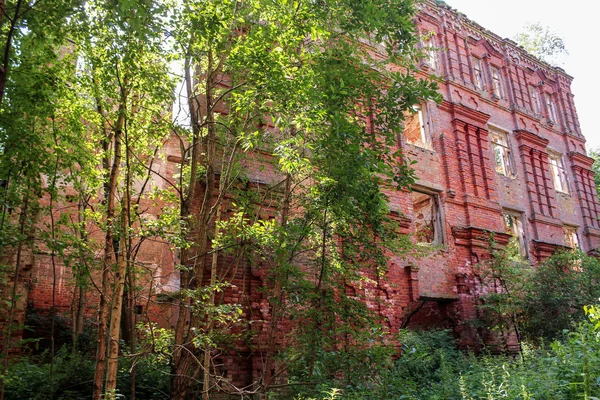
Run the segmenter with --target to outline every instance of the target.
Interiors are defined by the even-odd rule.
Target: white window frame
[[[474,81],[476,88],[480,90],[484,90],[484,79],[482,62],[481,58],[473,57],[473,69]]]
[[[493,94],[497,96],[499,98],[503,98],[503,94],[502,79],[500,70],[498,67],[492,66],[491,69]]]
[[[529,85],[529,90],[532,102],[531,106],[532,110],[535,114],[540,114],[541,112],[541,108],[538,88],[532,85]]]
[[[502,215],[507,233],[514,237],[518,239],[519,252],[522,258],[526,259],[528,254],[527,247],[523,225],[522,220],[522,214],[504,210]]]
[[[557,116],[554,102],[552,98],[552,94],[551,94],[547,92],[545,94],[546,105],[548,114],[547,116],[549,120],[555,123],[557,122]]]
[[[580,247],[577,231],[577,227],[569,226],[563,226],[565,246],[570,248],[573,249],[579,249]]]
[[[511,152],[508,135],[508,132],[493,128],[490,128],[490,141],[491,141],[494,158],[495,169],[498,174],[505,176],[514,176],[515,172],[512,161]]]
[[[443,220],[443,213],[441,205],[439,193],[425,188],[418,187],[413,189],[410,194],[411,196],[411,203],[413,206],[413,218],[415,217],[414,212],[413,193],[416,193],[429,196],[433,202],[432,207],[432,222],[434,231],[433,240],[430,242],[418,242],[419,245],[443,245],[445,241],[444,225]]]
[[[564,166],[562,154],[553,152],[548,152],[548,156],[549,160],[550,168],[552,174],[554,187],[556,191],[567,194],[569,193],[568,182],[565,168]]]
[[[432,142],[430,133],[428,128],[429,124],[427,112],[427,107],[425,103],[413,106],[412,109],[412,114],[416,114],[419,122],[420,136],[420,142],[411,142],[407,140],[405,141],[412,145],[422,148],[430,150],[432,149]]]

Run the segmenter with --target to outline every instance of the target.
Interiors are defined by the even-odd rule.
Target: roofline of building
[[[527,59],[531,62],[563,76],[571,81],[573,80],[573,76],[569,75],[562,67],[554,66],[527,52],[523,47],[519,45],[511,39],[507,38],[503,38],[495,33],[487,29],[473,20],[468,18],[465,14],[458,10],[453,8],[444,1],[442,0],[425,0],[422,2],[434,8],[452,13],[455,18],[473,30],[478,31],[484,36],[486,36],[511,48],[511,50],[515,51],[522,57]]]

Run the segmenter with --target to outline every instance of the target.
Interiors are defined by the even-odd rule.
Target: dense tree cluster
[[[314,375],[322,356],[316,349],[330,348],[340,332],[356,343],[374,320],[361,305],[339,295],[346,281],[361,279],[358,271],[365,260],[375,260],[375,269],[385,266],[384,250],[400,245],[392,230],[382,188],[404,187],[412,181],[411,170],[394,148],[402,127],[403,113],[419,101],[437,97],[435,84],[416,78],[417,37],[413,23],[414,3],[408,0],[263,1],[205,0],[49,1],[8,0],[1,3],[0,32],[4,48],[0,80],[0,239],[7,321],[13,321],[20,305],[19,280],[30,258],[42,253],[50,258],[55,281],[60,265],[70,269],[75,277],[71,321],[73,353],[82,347],[86,309],[98,302],[93,399],[116,397],[120,354],[129,353],[130,397],[135,398],[137,365],[144,354],[156,352],[156,330],[134,325],[133,309],[141,300],[145,285],[153,276],[140,260],[146,243],[166,244],[179,256],[180,290],[175,294],[179,317],[163,348],[172,377],[170,398],[183,400],[193,392],[207,399],[210,388],[221,389],[211,359],[243,322],[240,305],[224,303],[221,294],[231,280],[231,272],[218,269],[218,256],[267,266],[270,324],[264,371],[271,371],[275,365],[301,365],[308,378]],[[261,158],[279,180],[266,189],[247,189],[249,161]],[[53,288],[50,317],[49,392],[61,381],[53,365],[58,358],[56,294]],[[275,343],[279,322],[293,314],[297,322],[295,344],[285,355]],[[19,345],[13,335],[23,327],[4,324],[0,399],[3,394],[11,349]],[[164,146],[175,143],[180,150],[178,172],[173,177],[162,174],[157,165],[165,162]],[[256,386],[236,391],[267,392],[271,384],[270,372]],[[268,221],[260,213],[267,205],[276,218]],[[225,198],[233,209],[223,214]],[[180,106],[173,107],[175,93]]]

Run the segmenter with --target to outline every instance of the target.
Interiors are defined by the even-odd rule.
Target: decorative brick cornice
[[[532,213],[529,218],[530,222],[533,223],[541,223],[546,225],[558,227],[562,227],[564,225],[561,220],[547,215],[544,215],[540,213]]]
[[[565,79],[570,83],[574,77],[568,75],[561,67],[554,67],[529,53],[522,47],[510,39],[505,39],[494,33],[486,29],[474,21],[469,19],[465,14],[459,12],[455,9],[445,3],[434,0],[426,0],[419,8],[421,13],[426,12],[433,18],[441,22],[452,21],[455,30],[462,30],[469,36],[477,41],[485,39],[489,43],[496,49],[502,49],[508,53],[513,54],[513,57],[520,59],[523,65],[529,67],[533,70],[541,70],[547,78],[555,75]]]
[[[594,228],[595,227],[586,226],[583,233],[586,236],[600,237],[600,229]]]
[[[583,154],[578,152],[571,152],[567,154],[569,158],[574,165],[574,166],[583,168],[584,169],[591,169],[592,164],[594,163],[594,159]]]
[[[489,41],[482,37],[481,39],[477,40],[473,39],[475,38],[470,38],[470,42],[471,41],[476,45],[482,45],[488,53],[486,53],[487,57],[493,56],[499,59],[504,59],[504,55],[493,46]]]
[[[532,240],[534,253],[538,261],[545,259],[553,255],[557,249],[566,248],[563,246],[558,244],[545,242],[538,240]]]
[[[536,72],[542,81],[542,83],[545,83],[547,81],[551,82],[553,85],[555,82],[555,78],[549,75],[542,69],[538,69]]]
[[[538,150],[545,150],[549,143],[549,140],[542,137],[532,132],[523,129],[519,129],[514,131],[515,133],[515,137],[519,143],[520,146],[524,145]]]
[[[459,245],[479,247],[483,248],[490,249],[490,243],[492,239],[497,244],[501,247],[507,245],[512,236],[506,233],[493,231],[477,227],[464,227],[454,226],[452,229],[452,233],[455,239],[455,243]]]
[[[465,123],[471,123],[475,125],[483,126],[489,121],[490,115],[480,111],[474,109],[459,103],[454,103],[444,100],[439,106],[439,108],[445,111],[452,113],[456,120],[461,121]]]

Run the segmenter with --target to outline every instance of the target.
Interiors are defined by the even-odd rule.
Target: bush
[[[572,328],[581,321],[586,320],[583,309],[585,305],[595,303],[600,297],[600,262],[597,258],[587,256],[580,251],[559,252],[548,259],[537,268],[530,281],[522,300],[523,315],[522,322],[522,329],[530,340],[542,338],[547,341],[560,337],[564,330]]]
[[[573,328],[581,321],[585,319],[583,307],[588,304],[592,304],[600,298],[600,259],[587,256],[580,251],[559,251],[536,267],[532,267],[515,256],[509,248],[494,252],[492,258],[480,267],[480,274],[485,285],[489,288],[496,288],[480,299],[481,322],[483,326],[510,335],[514,332],[519,340],[526,340],[530,342],[550,342],[561,337],[563,332]]]
[[[10,366],[5,377],[5,400],[20,400],[24,399],[37,400],[53,399],[60,400],[72,400],[92,397],[92,380],[95,366],[91,360],[78,355],[71,355],[63,348],[56,354],[53,370],[53,380],[50,379],[50,363],[35,363],[36,358],[23,358],[17,363]],[[44,353],[42,358],[47,358]]]
[[[563,341],[555,341],[547,348],[535,348],[525,344],[523,348],[523,357],[516,358],[499,355],[485,355],[477,356],[459,351],[447,331],[410,332],[404,331],[399,334],[403,344],[403,354],[394,362],[388,365],[384,364],[368,378],[350,383],[337,379],[333,379],[301,392],[289,393],[287,397],[275,397],[271,398],[368,400],[384,399],[445,400],[450,399],[473,400],[531,400],[535,399],[566,400],[581,398],[593,399],[600,396],[600,310],[592,308],[594,320],[581,322],[577,328],[567,333]]]
[[[77,354],[72,354],[64,347],[56,354],[53,370],[53,380],[50,379],[50,363],[37,361],[48,359],[47,354],[43,354],[39,357],[24,357],[10,366],[4,379],[5,383],[5,400],[45,400],[49,399],[58,400],[75,400],[91,398],[95,364],[93,359]],[[168,364],[164,363],[154,363],[152,355],[140,360],[136,367],[136,398],[147,400],[168,400],[170,391],[170,378]],[[129,398],[130,392],[129,360],[122,358],[119,370],[117,393]]]

